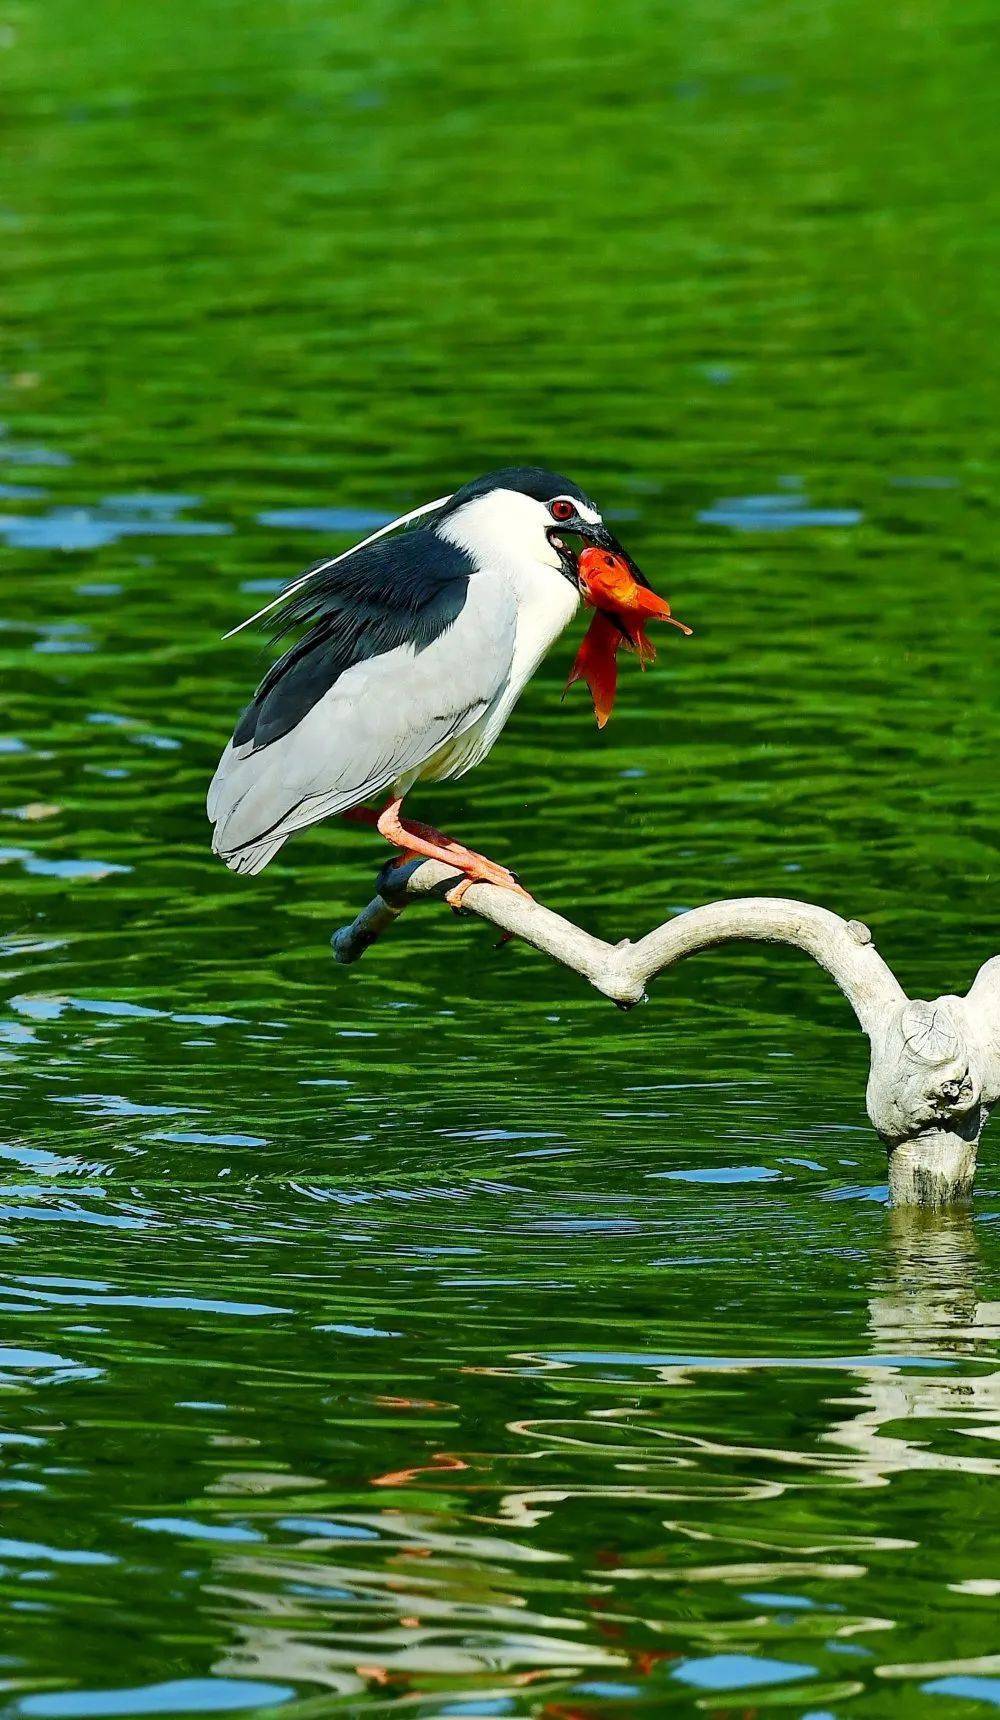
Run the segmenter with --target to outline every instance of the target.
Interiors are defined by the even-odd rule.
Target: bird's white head
[[[513,467],[489,473],[458,490],[433,521],[434,532],[463,549],[478,566],[524,575],[531,572],[560,576],[578,589],[577,554],[568,539],[576,538],[589,545],[621,549],[607,529],[598,508],[575,483],[556,473],[537,467]]]

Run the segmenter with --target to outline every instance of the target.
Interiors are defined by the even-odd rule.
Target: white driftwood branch
[[[894,1203],[939,1205],[971,1195],[980,1133],[1000,1092],[1000,956],[984,964],[966,998],[946,996],[932,1002],[909,999],[874,945],[867,927],[814,904],[779,898],[753,897],[719,901],[679,914],[634,943],[609,944],[534,901],[487,883],[475,883],[465,894],[462,907],[580,973],[591,985],[625,1009],[643,1000],[649,980],[695,951],[738,940],[786,943],[802,949],[829,972],[851,1005],[872,1049],[867,1099],[868,1115],[888,1148],[890,1194]],[[387,930],[410,900],[443,896],[461,875],[439,862],[427,860],[382,868],[377,896],[331,940],[338,962],[353,963]]]

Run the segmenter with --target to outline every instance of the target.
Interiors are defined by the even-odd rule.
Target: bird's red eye
[[[567,499],[561,498],[550,502],[550,512],[555,519],[562,521],[569,519],[575,511],[575,505]]]

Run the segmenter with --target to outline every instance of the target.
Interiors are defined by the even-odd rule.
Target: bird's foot
[[[459,910],[465,894],[473,884],[484,881],[511,890],[529,900],[533,900],[529,892],[523,888],[515,875],[507,869],[469,851],[469,862],[461,862],[467,875],[445,893],[445,899],[454,909]],[[480,863],[474,867],[469,863],[474,861]],[[504,941],[512,934],[506,934]]]
[[[489,882],[498,887],[509,889],[531,900],[530,893],[523,888],[513,872],[430,826],[400,817],[400,800],[394,799],[384,808],[377,821],[377,828],[385,838],[403,851],[403,857],[407,859],[417,856],[436,859],[464,873],[465,877],[447,892],[446,898],[452,906],[458,907],[468,887],[475,882]]]

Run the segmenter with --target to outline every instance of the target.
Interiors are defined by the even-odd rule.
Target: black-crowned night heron
[[[600,721],[606,717],[614,685],[614,652],[623,640],[648,655],[641,620],[671,617],[583,491],[567,479],[542,468],[516,467],[487,474],[448,496],[405,514],[345,553],[317,564],[241,627],[282,604],[278,635],[302,634],[268,672],[241,716],[207,794],[214,849],[237,873],[261,872],[289,836],[334,814],[368,821],[405,854],[440,858],[466,874],[452,895],[456,901],[472,879],[520,889],[513,873],[443,834],[401,816],[402,799],[415,782],[460,777],[491,750],[525,684],[584,598],[599,610],[574,670],[591,684]],[[381,812],[365,804],[387,794]],[[581,554],[569,546],[568,536],[582,541]]]

